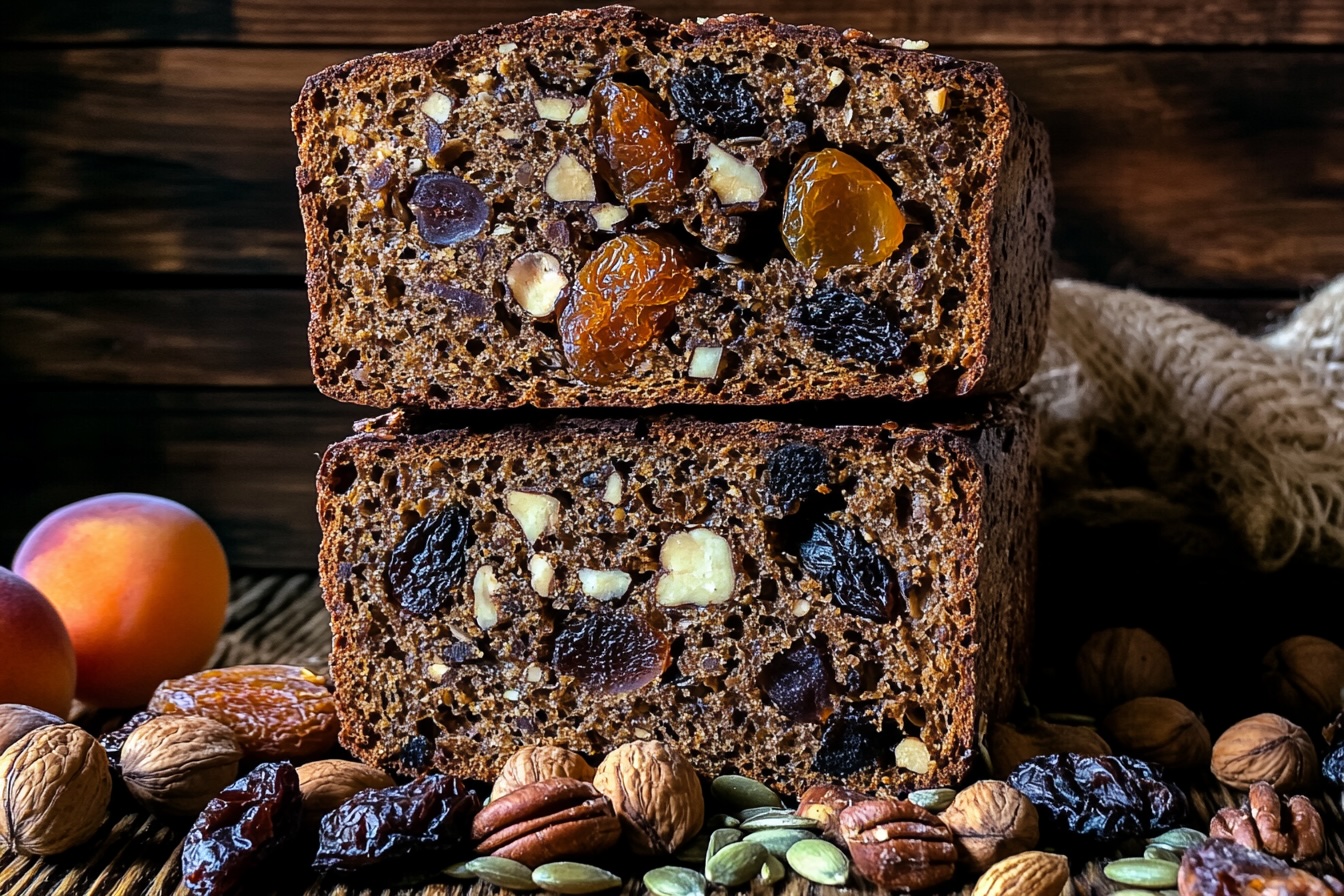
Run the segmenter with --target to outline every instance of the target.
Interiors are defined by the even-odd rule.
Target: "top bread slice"
[[[626,6],[551,14],[458,37],[409,53],[369,55],[311,76],[292,113],[300,160],[297,177],[307,243],[311,354],[316,383],[330,397],[374,407],[466,408],[767,404],[876,395],[904,400],[1012,391],[1027,381],[1041,352],[1045,331],[1052,203],[1046,136],[993,66],[928,53],[921,44],[743,14],[670,24]],[[817,260],[783,237],[802,222],[811,238],[846,246],[885,234],[883,253]],[[860,176],[817,181],[800,176],[801,161],[843,158]],[[877,225],[857,183],[900,212]]]

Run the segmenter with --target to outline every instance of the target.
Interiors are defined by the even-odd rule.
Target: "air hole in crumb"
[[[345,494],[353,484],[357,475],[355,466],[351,463],[344,463],[331,470],[328,475],[327,482],[329,489],[336,494]]]

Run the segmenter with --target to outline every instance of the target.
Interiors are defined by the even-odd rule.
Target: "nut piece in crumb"
[[[581,125],[587,123],[591,106],[590,100],[584,99],[581,105],[578,106],[570,116],[568,120],[571,125]]]
[[[523,746],[506,760],[493,786],[490,797],[493,801],[530,784],[553,778],[569,778],[592,783],[596,770],[578,753],[561,747],[548,745]]]
[[[591,209],[590,214],[597,229],[605,231],[614,231],[615,227],[629,216],[629,211],[625,206],[609,203],[601,203]]]
[[[622,478],[619,472],[613,471],[606,479],[602,500],[606,503],[613,505],[617,505],[621,503],[623,497],[624,483]]]
[[[534,318],[545,319],[553,314],[560,295],[570,281],[563,272],[559,260],[553,255],[546,252],[536,251],[522,254],[511,264],[506,273],[506,281],[510,294],[524,311]]]
[[[1296,792],[1309,788],[1315,781],[1318,767],[1316,750],[1307,732],[1284,717],[1270,713],[1263,713],[1234,724],[1219,737],[1212,747],[1211,771],[1218,780],[1233,789],[1248,790],[1254,784],[1263,780],[1281,792]]]
[[[543,120],[554,121],[567,121],[573,110],[573,104],[570,98],[564,97],[542,97],[534,99],[534,107],[539,118]]]
[[[723,352],[722,346],[697,346],[692,352],[687,375],[692,378],[703,379],[717,378],[721,364]]]
[[[584,568],[578,571],[581,589],[586,596],[601,601],[609,601],[623,596],[628,590],[632,581],[631,575],[619,569],[603,570]]]
[[[112,788],[110,769],[105,750],[92,736],[72,724],[43,726],[27,733],[0,755],[0,843],[19,855],[42,856],[56,855],[87,841],[97,832],[107,814]]]
[[[925,92],[926,99],[931,110],[936,114],[942,114],[947,107],[947,90],[944,86],[938,88],[930,89]]]
[[[912,737],[906,737],[899,742],[895,749],[895,763],[897,767],[905,769],[920,775],[928,774],[932,767],[932,762],[929,749],[920,739]]]
[[[336,759],[324,759],[303,764],[297,768],[298,780],[303,803],[303,823],[309,827],[316,826],[322,816],[337,808],[356,794],[368,789],[382,789],[395,786],[395,781],[387,773],[359,762]]]
[[[559,202],[595,202],[597,195],[595,181],[591,172],[571,154],[563,153],[548,172],[544,182],[545,193],[552,199]]]
[[[623,830],[623,842],[637,855],[646,856],[673,854],[698,833],[704,821],[704,804],[701,783],[694,769],[682,753],[674,747],[659,741],[643,740],[625,744],[609,754],[598,767],[593,784],[611,800]]]
[[[492,565],[482,565],[473,576],[472,588],[474,601],[474,613],[477,624],[483,630],[488,630],[496,625],[499,619],[498,606],[494,599],[494,595],[499,589],[499,583]]]
[[[1161,643],[1145,630],[1134,628],[1111,628],[1094,633],[1080,648],[1077,657],[1077,669],[1080,685],[1085,695],[1095,704],[1108,709],[1136,697],[1160,695],[1173,689],[1176,684],[1170,656]]]
[[[559,521],[561,506],[559,499],[549,495],[517,490],[509,490],[505,496],[506,506],[520,526],[525,538],[529,544],[535,544],[539,538],[554,531]]]
[[[530,583],[533,589],[539,596],[550,597],[555,575],[555,569],[548,557],[540,555],[533,555],[529,560],[528,566],[530,577]]]
[[[664,543],[660,552],[661,573],[655,591],[657,602],[664,606],[675,607],[689,604],[703,606],[725,602],[732,597],[736,579],[731,547],[726,539],[709,529],[699,528],[672,534]]]
[[[452,113],[454,103],[451,97],[440,92],[434,91],[421,103],[420,108],[421,112],[438,124],[442,125],[448,120]]]
[[[198,814],[220,791],[236,779],[243,752],[232,730],[224,724],[202,716],[171,714],[152,718],[129,733],[121,751],[121,773],[128,790],[137,801],[155,814],[180,817]]]
[[[1039,817],[1033,804],[1020,792],[1003,781],[982,779],[957,793],[951,804],[941,815],[942,821],[951,829],[958,851],[960,864],[974,873],[982,873],[992,865],[1009,856],[1035,848],[1039,839]]]
[[[764,182],[759,170],[749,163],[711,143],[707,149],[706,170],[710,187],[724,206],[758,203],[766,193]]]

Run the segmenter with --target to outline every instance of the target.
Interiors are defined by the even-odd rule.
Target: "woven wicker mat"
[[[0,855],[0,893],[4,896],[73,896],[84,893],[114,896],[162,896],[188,893],[180,884],[180,844],[183,831],[121,805],[90,844],[51,860]],[[254,662],[284,662],[324,668],[330,646],[328,619],[313,575],[243,577],[236,581],[228,622],[212,663],[218,665]],[[304,861],[296,854],[289,874],[249,883],[240,891],[247,894],[299,894],[325,896],[496,896],[496,888],[483,884],[432,883],[422,887],[385,890],[320,881],[303,870]],[[1317,799],[1329,832],[1328,858],[1317,871],[1344,868],[1344,820],[1337,799]],[[840,892],[863,895],[879,890],[866,884],[842,889],[814,886],[793,875],[777,889],[754,884],[750,896],[825,896]],[[1075,863],[1075,877],[1063,896],[1098,896],[1118,889],[1101,875],[1099,862]],[[1191,793],[1195,814],[1202,823],[1220,806],[1234,804],[1233,795],[1217,784]],[[629,880],[620,896],[641,896],[644,888],[635,880]],[[969,894],[971,887],[943,892]],[[710,896],[724,896],[722,888]]]

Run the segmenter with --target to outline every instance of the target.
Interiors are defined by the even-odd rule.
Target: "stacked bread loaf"
[[[986,722],[1006,711],[1024,666],[1035,555],[1034,426],[1013,392],[1027,380],[1043,344],[1052,203],[1045,135],[991,66],[933,55],[918,43],[737,15],[672,25],[621,6],[538,17],[405,53],[362,58],[311,77],[294,109],[300,199],[307,234],[312,360],[318,386],[331,397],[397,411],[327,451],[318,476],[322,583],[334,633],[332,664],[345,746],[361,759],[408,773],[432,768],[488,779],[515,747],[544,741],[596,755],[635,737],[678,743],[705,774],[738,771],[795,791],[819,776],[869,790],[951,783],[968,772]],[[432,430],[403,411],[475,410],[471,428]]]

